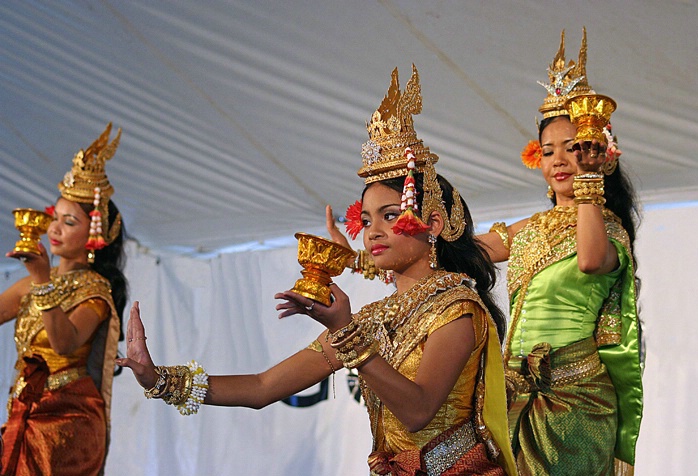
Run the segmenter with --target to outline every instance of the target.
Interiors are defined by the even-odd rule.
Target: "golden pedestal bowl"
[[[20,238],[16,243],[13,251],[37,254],[41,254],[38,246],[41,235],[45,234],[53,220],[52,216],[42,211],[27,208],[13,209],[15,220],[15,227],[20,231]]]
[[[340,275],[344,269],[348,259],[354,256],[355,252],[345,247],[324,238],[304,233],[297,233],[293,235],[298,239],[298,261],[304,269],[300,272],[304,277],[296,281],[292,291],[328,306],[331,304],[331,292],[329,286],[332,277]]]
[[[592,94],[571,97],[565,104],[568,113],[571,121],[577,128],[575,142],[586,141],[591,141],[595,139],[600,143],[608,143],[603,131],[610,120],[611,114],[616,110],[616,104],[614,100],[607,96]]]

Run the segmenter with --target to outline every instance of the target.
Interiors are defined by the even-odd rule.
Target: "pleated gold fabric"
[[[11,412],[7,423],[3,428],[4,449],[2,456],[2,476],[85,476],[98,475],[102,468],[106,452],[106,427],[104,401],[91,378],[84,377],[57,390],[43,392],[37,401],[23,401],[17,398],[13,399]]]

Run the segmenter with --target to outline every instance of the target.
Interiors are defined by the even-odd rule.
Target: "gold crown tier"
[[[304,277],[296,281],[292,291],[328,306],[331,304],[331,291],[329,287],[332,277],[340,275],[344,269],[347,261],[355,255],[353,251],[332,241],[317,236],[304,233],[297,233],[293,235],[298,239],[298,261],[304,269],[300,272]]]
[[[13,209],[15,220],[15,226],[20,232],[20,238],[16,243],[13,251],[26,253],[41,254],[38,245],[41,235],[46,233],[53,219],[53,217],[45,212],[27,208]]]
[[[578,142],[596,140],[601,143],[606,143],[607,141],[603,130],[610,120],[611,114],[616,110],[616,104],[614,100],[607,96],[595,94],[583,95],[572,97],[566,102],[565,106],[572,122],[577,128],[575,140]]]

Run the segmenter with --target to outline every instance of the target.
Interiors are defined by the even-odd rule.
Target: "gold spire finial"
[[[423,167],[429,160],[432,164],[438,162],[438,156],[430,152],[428,147],[424,146],[422,140],[418,139],[413,126],[413,115],[421,114],[422,106],[421,87],[417,68],[412,64],[412,75],[403,92],[400,91],[397,67],[392,71],[391,84],[385,97],[366,125],[370,140],[362,145],[362,155],[363,163],[357,175],[365,179],[366,184],[378,181],[408,175],[405,166],[405,148],[410,147],[415,155],[417,170],[421,172]]]
[[[586,28],[583,28],[583,35],[577,63],[573,59],[566,65],[565,54],[565,31],[561,32],[561,42],[557,53],[547,70],[550,83],[546,84],[539,81],[538,83],[547,89],[548,95],[539,109],[544,118],[567,114],[565,104],[569,98],[584,94],[595,94],[589,85],[586,74],[587,48]]]

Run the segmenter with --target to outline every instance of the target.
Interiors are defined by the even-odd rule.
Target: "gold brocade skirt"
[[[91,377],[83,377],[56,390],[45,390],[38,400],[25,402],[17,398],[12,399],[11,412],[6,423],[2,428],[3,447],[0,473],[4,476],[79,476],[98,475],[102,470],[106,455],[107,427],[103,400]]]
[[[614,475],[614,451],[617,423],[617,401],[614,387],[604,365],[600,361],[593,337],[553,351],[547,343],[537,345],[526,359],[511,359],[507,371],[507,381],[513,382],[517,391],[509,411],[509,422],[514,452],[520,475],[558,475],[573,476]]]

